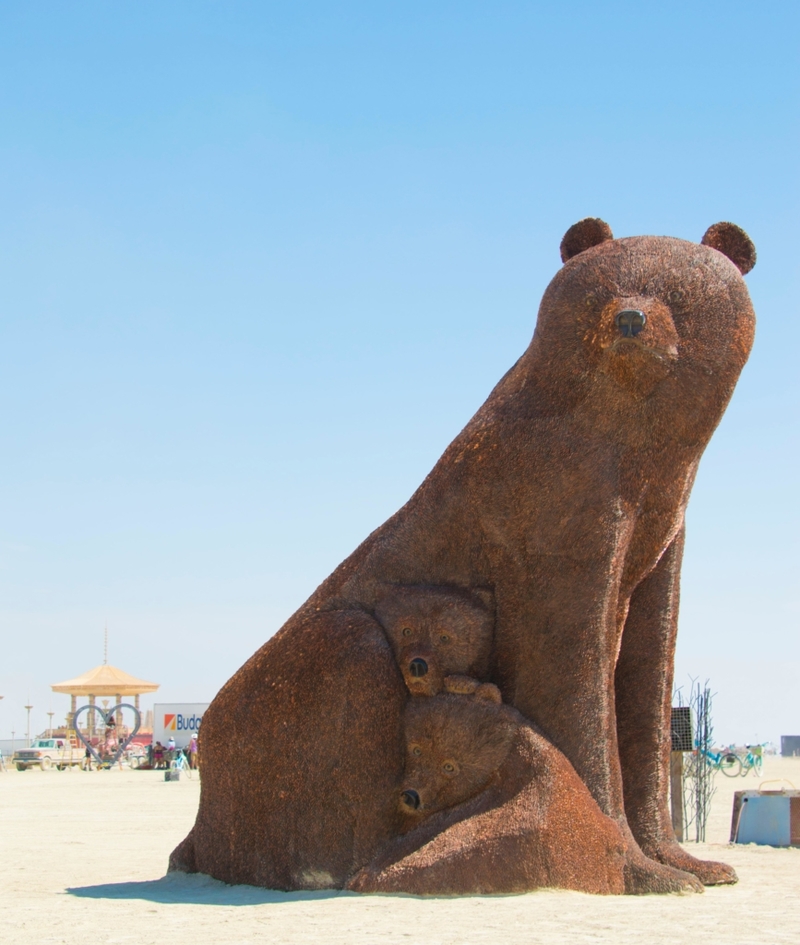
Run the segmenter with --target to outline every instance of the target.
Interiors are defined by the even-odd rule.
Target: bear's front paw
[[[624,869],[625,889],[626,894],[671,893],[704,892],[704,886],[694,874],[659,863],[647,857],[638,850],[628,850]]]
[[[444,692],[449,693],[472,696],[478,700],[493,703],[498,705],[502,703],[502,696],[498,687],[491,683],[483,683],[471,677],[460,675],[449,675],[443,680]]]
[[[727,864],[715,861],[700,860],[687,852],[677,843],[669,843],[658,847],[654,850],[644,849],[646,854],[659,862],[685,872],[693,874],[705,886],[734,884],[738,882],[738,877],[734,869]]]
[[[481,684],[480,681],[468,676],[460,675],[447,675],[444,680],[444,691],[449,693],[469,695],[474,694]]]

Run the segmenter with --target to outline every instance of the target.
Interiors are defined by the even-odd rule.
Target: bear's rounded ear
[[[496,685],[489,683],[483,683],[477,687],[473,695],[476,700],[498,705],[502,704],[502,696],[500,690]]]
[[[700,243],[713,248],[728,257],[737,267],[743,275],[752,270],[756,261],[756,251],[753,243],[745,231],[733,223],[727,222],[719,222],[708,228]]]
[[[570,259],[582,252],[592,247],[613,239],[613,234],[609,225],[604,221],[598,218],[585,218],[569,228],[561,241],[560,248],[561,260],[565,263]]]

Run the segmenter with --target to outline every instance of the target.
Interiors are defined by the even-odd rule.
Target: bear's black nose
[[[421,677],[427,674],[428,670],[428,663],[423,659],[418,657],[410,661],[409,668],[410,672],[413,677]]]
[[[417,792],[413,788],[402,792],[401,796],[402,802],[404,805],[415,810],[419,808],[420,804],[420,798]]]
[[[616,323],[620,330],[623,337],[634,337],[639,334],[644,327],[646,322],[646,315],[641,310],[622,310],[616,317]]]

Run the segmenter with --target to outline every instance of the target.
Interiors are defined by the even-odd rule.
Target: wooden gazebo
[[[97,697],[112,697],[118,705],[123,699],[133,697],[135,706],[138,711],[140,694],[154,692],[159,688],[159,684],[138,679],[106,662],[73,679],[51,685],[52,691],[70,695],[71,703],[68,721],[68,728],[73,729],[78,697],[88,698],[89,705],[95,705]],[[90,711],[88,725],[90,731],[94,729],[94,713]]]

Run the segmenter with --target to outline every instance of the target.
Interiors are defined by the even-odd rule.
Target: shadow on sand
[[[114,883],[68,888],[65,893],[76,897],[95,899],[130,900],[134,899],[167,904],[192,904],[246,906],[327,899],[344,895],[356,895],[336,890],[303,891],[290,893],[244,885],[231,886],[201,874],[171,873],[160,879],[149,881]]]

